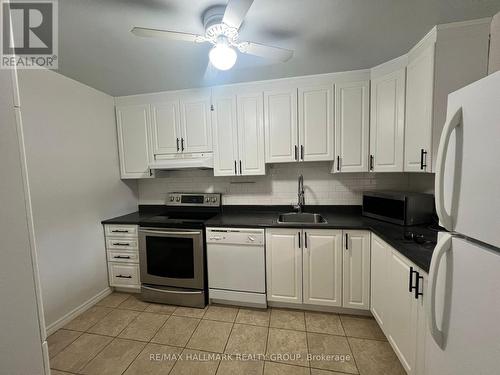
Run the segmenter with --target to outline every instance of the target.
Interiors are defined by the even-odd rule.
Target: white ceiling
[[[208,58],[209,44],[195,45],[190,43],[137,37],[129,32],[133,26],[157,28],[204,34],[201,17],[204,10],[213,5],[227,3],[223,0],[60,0],[59,5],[59,72],[114,96],[205,86],[215,84],[265,79],[368,68],[404,53],[436,24],[491,16],[500,10],[500,0],[255,0],[240,31],[240,39],[268,44],[295,50],[295,56],[287,63],[271,64],[259,58],[240,54],[235,67],[227,72],[220,72],[210,80],[204,79]]]

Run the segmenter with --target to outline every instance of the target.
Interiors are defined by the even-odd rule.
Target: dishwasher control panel
[[[263,246],[265,241],[264,229],[235,228],[206,228],[206,238],[207,244],[213,243],[236,244],[254,245]]]

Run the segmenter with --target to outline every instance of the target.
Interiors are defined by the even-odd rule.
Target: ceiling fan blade
[[[243,42],[238,45],[240,52],[257,56],[272,60],[284,62],[288,61],[293,55],[295,51],[277,47],[269,46],[257,43],[251,42]]]
[[[153,37],[174,40],[192,42],[201,43],[206,41],[204,37],[196,34],[185,33],[158,29],[145,28],[139,27],[134,27],[131,31],[134,35],[144,37]]]
[[[222,22],[231,27],[238,29],[241,25],[246,15],[254,0],[229,0],[224,14]]]

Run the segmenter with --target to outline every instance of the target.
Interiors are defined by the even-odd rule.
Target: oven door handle
[[[140,229],[140,232],[143,233],[155,234],[166,235],[201,235],[201,231],[178,231],[174,232],[170,231],[162,231],[150,230],[146,230]]]
[[[169,293],[178,294],[202,294],[202,291],[182,291],[166,290],[148,287],[143,285],[141,288],[157,292]]]

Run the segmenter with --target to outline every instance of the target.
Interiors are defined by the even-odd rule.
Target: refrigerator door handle
[[[430,333],[437,345],[443,350],[444,338],[444,333],[437,327],[435,306],[436,290],[436,285],[439,265],[443,256],[451,249],[452,237],[450,234],[446,233],[441,237],[436,246],[432,257],[429,272],[428,287],[429,293],[426,294],[428,299],[426,304],[427,308],[427,313]]]
[[[453,230],[453,224],[452,217],[446,210],[444,203],[444,166],[446,159],[446,155],[450,140],[451,134],[462,122],[462,108],[460,107],[450,119],[445,124],[441,136],[437,154],[436,165],[435,192],[436,211],[442,226],[449,231]]]

